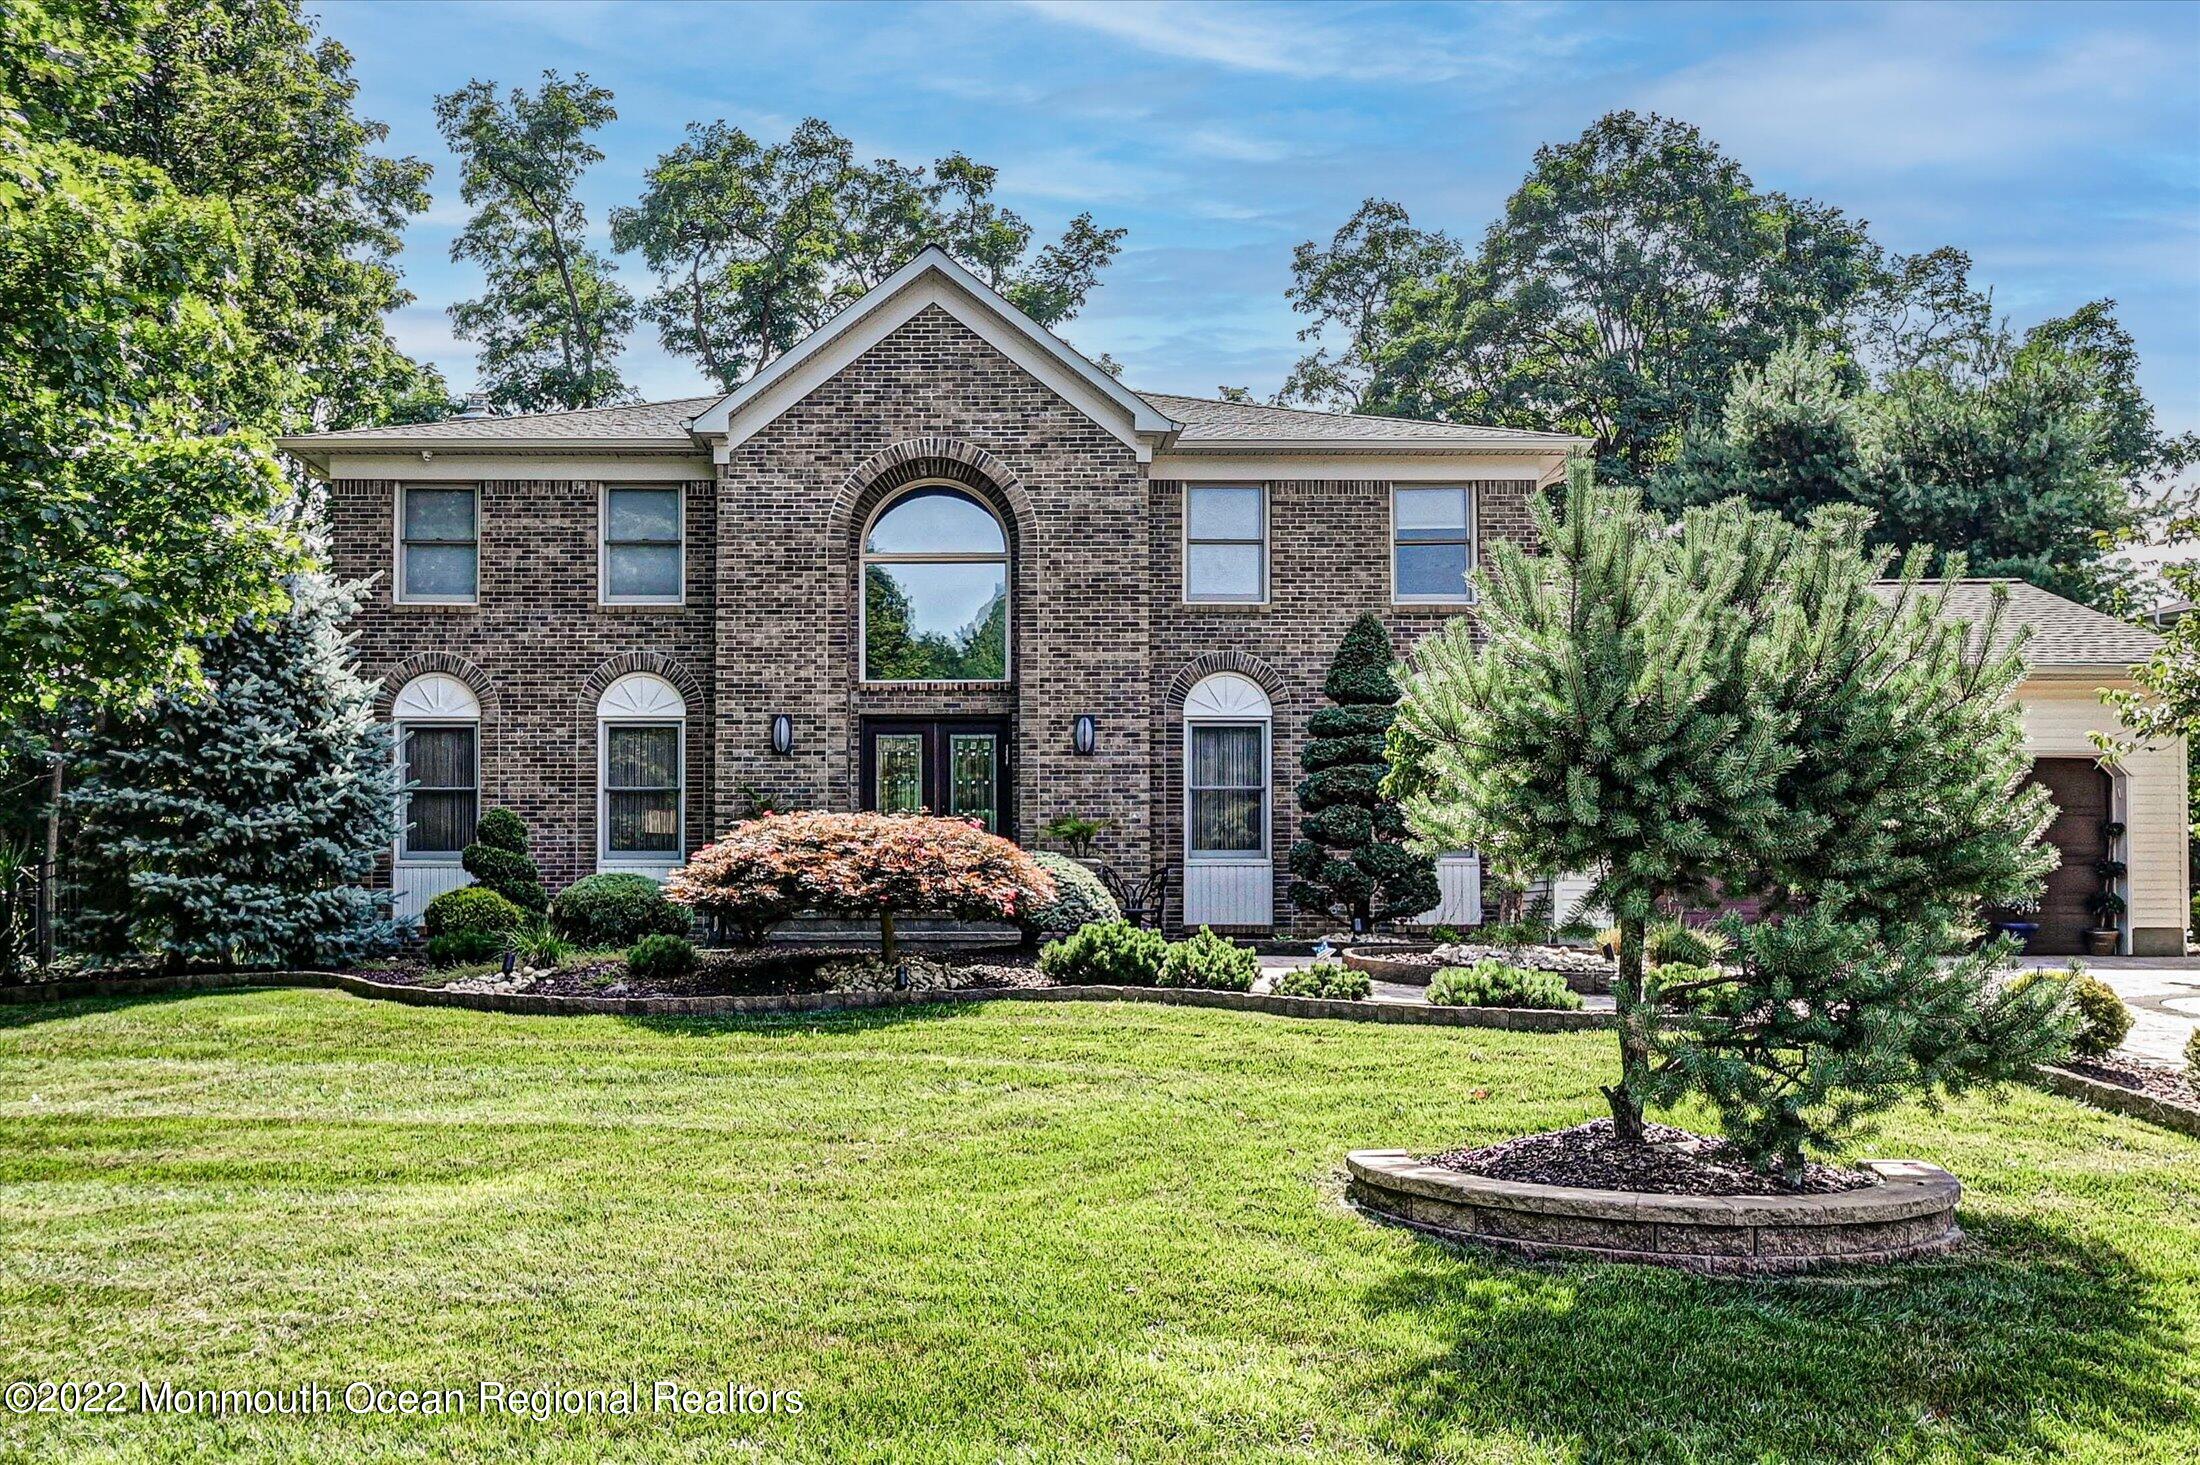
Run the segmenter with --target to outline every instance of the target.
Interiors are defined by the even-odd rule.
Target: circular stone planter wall
[[[1706,1197],[1593,1190],[1490,1179],[1428,1165],[1401,1151],[1357,1151],[1348,1156],[1351,1199],[1378,1217],[1450,1240],[1479,1243],[1531,1258],[1618,1261],[1664,1265],[1715,1275],[1791,1274],[1828,1266],[1887,1262],[1943,1252],[1962,1238],[1954,1216],[1962,1187],[1950,1173],[1917,1161],[1870,1161],[1861,1166],[1879,1182],[1867,1188],[1823,1195]]]

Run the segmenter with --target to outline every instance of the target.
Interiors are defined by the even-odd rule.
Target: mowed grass
[[[1968,1247],[1958,1259],[1830,1278],[1738,1284],[1619,1266],[1522,1267],[1371,1224],[1342,1204],[1342,1154],[1355,1146],[1441,1147],[1575,1122],[1597,1113],[1609,1039],[1383,1027],[1134,1005],[1005,1003],[770,1022],[545,1019],[408,1008],[325,992],[261,991],[0,1011],[0,1379],[169,1380],[196,1388],[380,1382],[419,1387],[672,1380],[801,1390],[800,1416],[187,1418],[0,1415],[0,1456],[22,1458],[1053,1460],[2002,1459],[2192,1460],[2200,1455],[2200,1144],[2037,1093],[1898,1115],[1865,1150],[1943,1162],[1965,1179]]]

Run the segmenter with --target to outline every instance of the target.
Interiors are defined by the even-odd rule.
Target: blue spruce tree
[[[397,783],[389,730],[375,718],[371,688],[358,674],[345,623],[365,590],[310,573],[293,580],[288,611],[203,642],[204,691],[163,694],[142,709],[77,728],[66,811],[73,830],[66,872],[76,908],[66,933],[75,949],[112,962],[152,954],[166,967],[296,966],[349,959],[392,943],[397,933],[384,895],[361,884],[396,834]]]

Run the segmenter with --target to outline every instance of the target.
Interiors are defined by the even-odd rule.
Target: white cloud
[[[1509,85],[1524,71],[1575,49],[1573,39],[1542,23],[1549,7],[1537,5],[1483,6],[1453,11],[1467,33],[1445,35],[1411,14],[1375,7],[1333,5],[1310,9],[1216,3],[1180,4],[1149,0],[1023,0],[1026,7],[1057,22],[1085,29],[1152,53],[1228,69],[1295,78],[1390,83],[1455,83],[1479,76]]]

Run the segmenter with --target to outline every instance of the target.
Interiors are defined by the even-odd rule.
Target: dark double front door
[[[990,832],[1005,833],[1009,828],[1007,769],[1008,725],[1006,719],[982,718],[907,719],[865,718],[862,725],[862,800],[864,809],[890,813],[928,813],[974,819]]]

